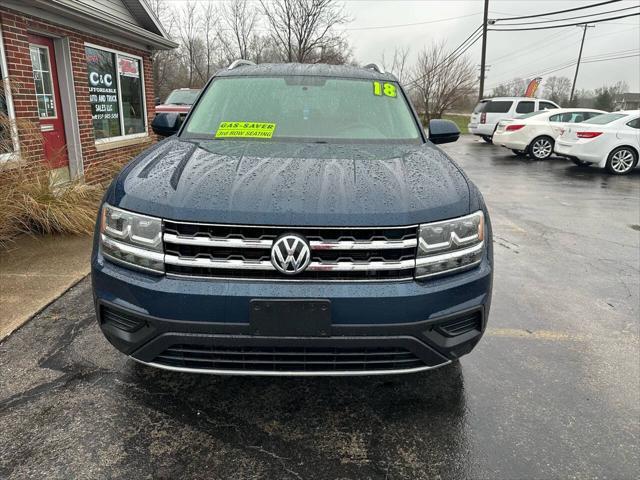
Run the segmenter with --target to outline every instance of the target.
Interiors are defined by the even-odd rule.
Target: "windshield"
[[[609,114],[605,114],[599,115],[581,123],[584,124],[591,124],[602,125],[610,123],[626,116],[626,114],[619,114],[611,113]]]
[[[210,86],[191,114],[182,134],[187,137],[221,140],[238,138],[259,141],[281,140],[286,141],[347,142],[359,143],[402,142],[421,143],[422,139],[412,113],[401,91],[395,83],[356,79],[303,76],[269,77],[247,77],[218,78]]]
[[[199,90],[193,90],[173,90],[169,95],[165,101],[165,104],[186,105],[192,105],[195,101],[199,93]]]
[[[483,100],[477,104],[473,111],[473,113],[479,113],[483,111],[486,106],[486,105],[488,102],[487,100]]]

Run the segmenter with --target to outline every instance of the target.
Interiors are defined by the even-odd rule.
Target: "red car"
[[[155,110],[155,114],[164,113],[178,113],[182,116],[187,114],[200,93],[200,89],[183,88],[172,90],[163,104],[156,105]]]

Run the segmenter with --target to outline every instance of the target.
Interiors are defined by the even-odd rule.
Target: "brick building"
[[[3,118],[1,133],[0,162],[40,160],[47,163],[61,178],[74,178],[83,174],[86,167],[95,162],[129,158],[148,146],[154,138],[149,126],[155,104],[151,50],[176,48],[176,44],[171,41],[144,0],[0,0],[0,76],[3,82],[0,94],[0,114]]]

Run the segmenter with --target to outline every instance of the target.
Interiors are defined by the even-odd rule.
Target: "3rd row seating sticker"
[[[276,127],[276,123],[246,122],[221,122],[215,136],[217,138],[272,138],[274,132]]]

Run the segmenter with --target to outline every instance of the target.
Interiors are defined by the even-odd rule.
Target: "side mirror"
[[[179,113],[158,113],[154,118],[151,125],[153,131],[158,135],[167,137],[177,133],[182,123]]]
[[[440,144],[454,142],[458,140],[460,135],[460,131],[455,123],[449,120],[436,119],[429,121],[428,131],[429,129],[429,140],[435,144]]]

